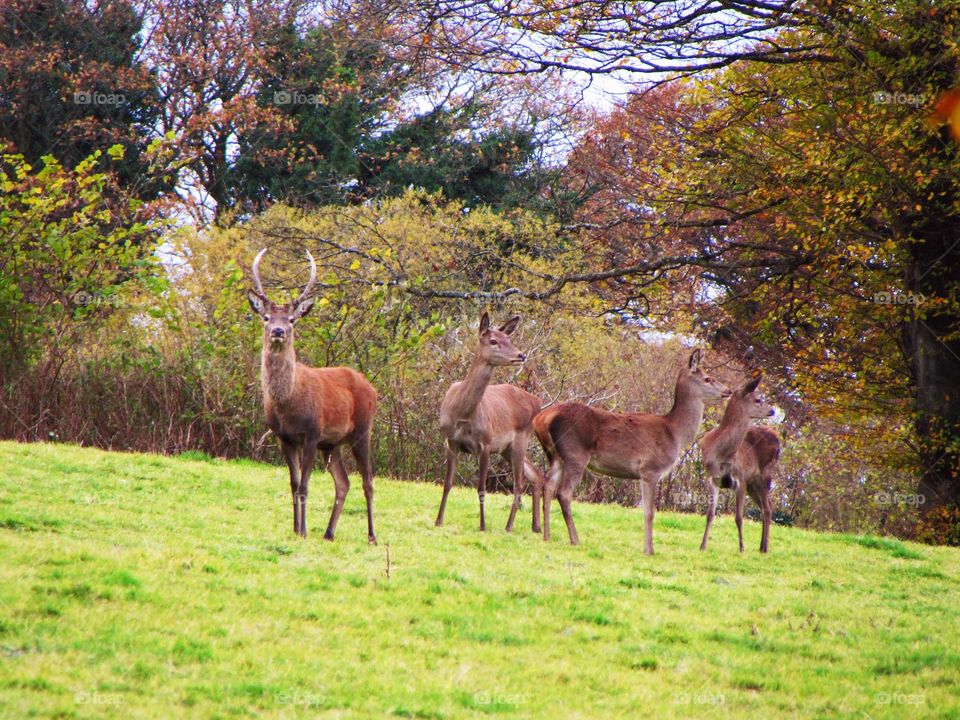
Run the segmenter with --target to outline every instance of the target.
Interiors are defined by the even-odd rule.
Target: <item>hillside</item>
[[[747,553],[739,557],[732,517],[718,518],[708,553],[698,551],[704,519],[692,515],[657,514],[654,558],[642,556],[642,515],[635,509],[575,504],[581,547],[567,546],[558,508],[556,540],[547,546],[529,531],[529,498],[513,535],[503,533],[510,500],[488,495],[490,533],[477,532],[476,492],[458,489],[451,494],[446,528],[433,528],[440,487],[378,479],[376,501],[379,548],[366,545],[362,490],[355,478],[334,544],[321,541],[333,490],[328,474],[314,476],[306,542],[293,537],[286,470],[268,465],[102,452],[70,446],[0,444],[0,717],[269,717],[405,718],[795,717],[960,717],[960,552],[891,540],[824,534],[774,527],[769,557],[758,554],[759,524],[746,522]]]

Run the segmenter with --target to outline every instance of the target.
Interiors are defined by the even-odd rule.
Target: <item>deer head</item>
[[[256,257],[252,266],[254,289],[248,291],[247,297],[253,311],[264,321],[264,348],[273,351],[282,351],[293,343],[293,325],[312,310],[314,299],[311,294],[316,281],[316,264],[310,252],[306,251],[310,266],[310,278],[302,293],[296,298],[287,303],[278,305],[267,298],[262,286],[259,274],[259,263],[268,248],[263,248]]]
[[[490,366],[515,366],[522,365],[526,359],[526,355],[518,350],[512,343],[509,336],[513,334],[520,322],[520,316],[515,316],[511,318],[498,328],[491,327],[488,313],[484,312],[480,320],[479,335],[479,342],[477,352],[477,358]]]
[[[730,397],[732,393],[724,384],[704,373],[700,366],[701,355],[700,350],[696,348],[691,355],[686,369],[681,370],[681,376],[685,375],[686,384],[705,402],[715,402],[721,399]]]
[[[757,376],[748,381],[740,388],[736,392],[737,397],[745,409],[749,418],[754,419],[764,418],[773,416],[775,412],[773,405],[757,395],[756,390],[762,378],[762,374],[758,373]]]

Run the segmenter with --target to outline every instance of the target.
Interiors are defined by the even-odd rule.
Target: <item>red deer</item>
[[[772,483],[772,473],[780,453],[781,443],[779,436],[774,430],[763,427],[751,427],[750,420],[769,417],[775,413],[773,406],[756,396],[755,391],[761,379],[760,374],[749,381],[731,396],[719,426],[704,435],[701,444],[701,459],[710,478],[706,525],[700,549],[705,551],[714,518],[718,496],[718,487],[734,489],[737,493],[735,513],[740,552],[744,551],[742,526],[745,497],[747,492],[762,511],[763,525],[760,553],[768,553],[769,535],[772,518],[772,506],[769,494]]]
[[[370,453],[370,435],[376,407],[377,391],[361,373],[347,367],[313,368],[297,361],[294,349],[294,325],[313,308],[314,300],[311,293],[316,281],[316,265],[309,251],[310,278],[303,292],[290,303],[278,305],[267,299],[259,275],[259,264],[266,251],[266,247],[257,254],[252,267],[254,290],[247,291],[250,306],[264,322],[263,345],[261,359],[261,378],[266,424],[279,439],[289,471],[294,513],[294,532],[303,537],[307,536],[306,511],[309,483],[318,449],[334,479],[335,500],[324,538],[332,541],[349,488],[349,481],[338,447],[348,444],[356,460],[362,478],[367,510],[368,542],[376,545],[373,518],[373,474]]]
[[[549,540],[549,512],[553,496],[557,495],[572,545],[579,542],[571,511],[573,494],[586,468],[613,477],[642,480],[641,490],[645,521],[644,554],[653,555],[653,529],[655,493],[658,481],[674,467],[683,449],[691,444],[702,421],[704,404],[729,396],[730,392],[722,383],[706,375],[700,368],[700,350],[691,353],[687,367],[680,369],[675,387],[673,408],[665,415],[612,412],[578,403],[561,404],[542,411],[534,420],[534,429],[551,464],[543,491],[543,538]]]
[[[514,497],[506,528],[507,533],[512,531],[526,476],[530,480],[533,491],[533,532],[540,532],[539,504],[542,475],[525,455],[532,431],[532,421],[543,405],[538,398],[522,389],[508,384],[488,385],[497,366],[520,366],[527,358],[514,346],[509,338],[519,325],[520,317],[515,315],[499,328],[491,328],[488,314],[484,313],[480,321],[479,340],[471,366],[464,380],[453,384],[447,391],[440,408],[440,429],[446,439],[446,471],[441,502],[435,524],[442,527],[448,495],[452,487],[459,451],[477,455],[479,465],[477,482],[480,510],[480,531],[486,530],[484,506],[490,453],[499,453],[510,463],[513,477]]]

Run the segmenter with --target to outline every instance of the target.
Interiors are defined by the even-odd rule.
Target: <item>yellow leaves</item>
[[[864,244],[856,243],[847,244],[847,250],[850,256],[861,261],[867,261],[872,257],[874,252],[873,249]]]

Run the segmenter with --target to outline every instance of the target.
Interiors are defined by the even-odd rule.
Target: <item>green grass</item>
[[[699,552],[702,517],[658,513],[653,558],[642,556],[642,517],[636,509],[575,504],[581,547],[558,540],[546,545],[529,531],[529,499],[516,533],[504,534],[508,497],[487,496],[491,532],[477,532],[476,493],[454,490],[443,529],[433,528],[439,486],[377,481],[378,548],[367,546],[362,489],[355,478],[334,544],[321,539],[333,493],[328,474],[314,476],[309,519],[312,535],[305,542],[292,535],[288,481],[282,468],[243,462],[112,453],[61,445],[0,443],[0,718],[169,717],[494,718],[749,717],[960,718],[960,552],[881,538],[862,538],[774,527],[769,556],[758,554],[759,525],[746,523],[748,551],[739,556],[732,517],[718,518],[708,553]],[[557,538],[566,537],[556,510]]]

